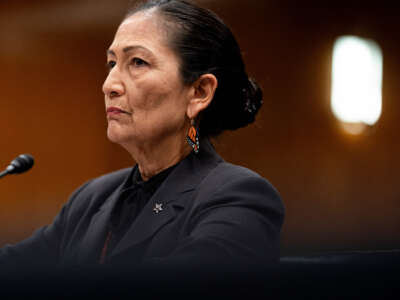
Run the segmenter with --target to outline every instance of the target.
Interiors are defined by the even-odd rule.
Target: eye
[[[135,66],[139,67],[144,66],[149,64],[145,61],[137,57],[136,57],[132,59],[131,62],[131,63]]]
[[[110,70],[116,65],[116,62],[114,61],[108,61],[106,64],[107,69]]]

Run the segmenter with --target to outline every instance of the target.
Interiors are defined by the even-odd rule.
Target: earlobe
[[[201,111],[207,108],[210,104],[213,99],[218,83],[217,78],[212,74],[204,74],[193,84],[193,88],[187,111],[187,115],[189,119],[195,119]]]

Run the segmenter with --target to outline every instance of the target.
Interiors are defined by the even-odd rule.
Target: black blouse
[[[111,252],[128,230],[149,200],[174,168],[175,165],[167,169],[166,169],[152,177],[147,181],[143,181],[139,170],[137,166],[134,167],[131,173],[130,178],[121,193],[111,215],[110,223],[110,227],[101,256],[100,262],[104,262],[105,257]]]

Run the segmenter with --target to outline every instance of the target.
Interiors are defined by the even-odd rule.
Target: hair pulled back
[[[254,122],[256,115],[262,104],[262,91],[255,81],[247,75],[239,46],[231,31],[218,16],[209,10],[199,7],[187,1],[171,0],[151,0],[142,3],[129,10],[126,18],[137,12],[155,8],[155,12],[162,16],[168,31],[170,47],[174,50],[180,60],[180,71],[182,79],[185,84],[192,84],[203,74],[211,73],[218,79],[218,85],[214,97],[209,106],[200,115],[199,131],[202,137],[219,135],[223,130],[234,130]]]

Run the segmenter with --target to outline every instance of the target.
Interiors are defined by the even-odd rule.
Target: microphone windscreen
[[[28,170],[34,165],[34,161],[33,157],[29,154],[21,154],[10,163],[10,166],[13,166],[13,170],[9,173],[20,173],[24,172]]]

